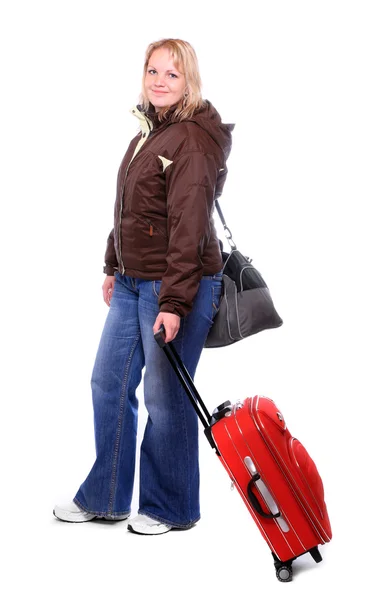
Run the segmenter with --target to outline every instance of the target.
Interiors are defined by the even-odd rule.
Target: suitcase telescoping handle
[[[165,343],[165,330],[163,325],[161,325],[160,329],[154,336],[158,344],[164,351],[176,374],[192,403],[197,414],[205,429],[205,430],[209,430],[211,420],[211,416],[201,398],[190,375],[172,343],[171,342]]]

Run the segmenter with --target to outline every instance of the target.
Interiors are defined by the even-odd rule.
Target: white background
[[[1,537],[6,556],[1,581],[6,598],[135,598],[254,597],[320,598],[324,595],[373,594],[379,575],[380,493],[376,491],[380,470],[381,251],[379,206],[381,199],[381,2],[366,1],[256,1],[172,3],[81,0],[25,2],[2,3],[0,15],[1,91],[1,226],[2,290],[1,297],[2,395],[1,460]],[[139,123],[127,110],[138,100],[146,45],[164,37],[180,37],[193,44],[199,59],[204,96],[213,102],[225,122],[236,122],[227,182],[220,205],[241,251],[250,255],[268,283],[284,326],[224,349],[204,351],[195,381],[208,407],[260,393],[272,397],[283,412],[291,432],[305,444],[323,475],[334,540],[322,548],[324,560],[320,565],[305,557],[296,561],[294,582],[281,588],[274,575],[269,551],[211,449],[201,434],[202,521],[190,531],[149,538],[126,533],[126,523],[63,524],[54,519],[51,509],[57,501],[71,499],[94,460],[90,375],[107,308],[101,298],[103,256],[107,236],[112,226],[116,175],[123,154]],[[141,408],[140,435],[146,418]]]

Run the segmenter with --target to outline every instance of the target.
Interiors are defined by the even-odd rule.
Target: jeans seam
[[[117,431],[113,456],[112,471],[111,476],[109,500],[108,513],[112,513],[112,509],[114,501],[117,481],[117,467],[120,445],[120,441],[122,426],[125,403],[127,382],[132,358],[138,344],[140,338],[140,334],[136,338],[127,361],[122,386],[120,400],[120,404],[117,425]]]

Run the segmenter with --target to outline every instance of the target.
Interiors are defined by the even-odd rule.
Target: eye
[[[150,69],[149,68],[148,73],[152,74],[150,73],[155,72],[155,69]]]
[[[178,78],[178,76],[172,73],[170,73],[170,77],[173,78],[171,77]]]

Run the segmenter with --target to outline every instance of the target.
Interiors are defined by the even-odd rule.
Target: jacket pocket
[[[152,222],[150,219],[136,215],[136,218],[147,225],[147,229],[150,237],[153,237],[155,233],[157,233],[163,237],[167,241],[168,241],[168,237],[166,233],[162,231],[162,229]]]

